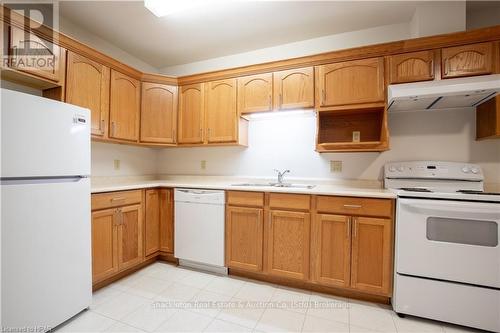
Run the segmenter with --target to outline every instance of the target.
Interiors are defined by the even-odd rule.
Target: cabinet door
[[[141,130],[140,132],[141,142],[160,143],[176,143],[177,114],[177,104],[178,100],[177,91],[177,87],[146,82],[142,82],[141,113]]]
[[[91,113],[91,132],[94,137],[106,138],[108,131],[109,105],[110,71],[108,67],[79,55],[72,52],[68,51],[67,62],[66,101],[68,103],[90,109]]]
[[[488,74],[493,73],[493,43],[480,43],[468,45],[445,48],[442,49],[442,78],[448,78]]]
[[[309,246],[310,224],[310,213],[270,210],[267,233],[268,237],[267,258],[267,269],[270,275],[306,280],[309,278]]]
[[[204,84],[193,84],[180,87],[179,102],[179,114],[178,143],[203,143],[204,119]]]
[[[256,208],[250,208],[232,207],[228,206],[226,210],[226,265],[230,268],[241,269],[251,271],[262,271],[263,255],[263,210]]]
[[[312,234],[311,255],[313,263],[311,269],[312,277],[314,281],[326,286],[349,287],[350,283],[351,240],[351,234],[350,217],[341,215],[319,214],[314,217],[312,227]]]
[[[354,217],[352,228],[352,252],[351,275],[351,287],[363,291],[386,295],[390,295],[392,278],[392,223],[390,219],[385,219],[358,217]]]
[[[384,101],[384,67],[383,58],[370,58],[368,59],[356,60],[325,65],[317,67],[317,77],[318,83],[317,96],[320,107],[338,106],[356,104],[382,102]]]
[[[236,84],[236,79],[230,79],[226,80],[214,81],[206,84],[206,100],[207,136],[207,143],[216,143],[233,142],[237,141],[237,124],[238,120],[236,94],[237,89]]]
[[[160,250],[164,252],[174,253],[174,230],[173,207],[173,190],[169,189],[159,189],[160,197]]]
[[[119,208],[118,245],[118,257],[119,269],[122,270],[126,269],[139,263],[143,260],[143,232],[142,205],[132,205]]]
[[[414,82],[432,80],[434,79],[434,50],[427,50],[429,51],[424,51],[400,54],[389,57],[389,70],[390,84],[399,83]]]
[[[9,45],[9,55],[11,59],[10,67],[22,71],[47,79],[57,82],[61,81],[61,76],[64,72],[64,68],[61,67],[61,63],[64,52],[59,46],[48,41],[40,38],[33,34],[16,27],[10,26]],[[62,74],[60,69],[62,69]]]
[[[147,256],[156,252],[160,250],[160,197],[159,190],[155,189],[146,190],[145,211],[145,255]]]
[[[106,210],[92,212],[92,223],[91,227],[92,231],[92,281],[95,283],[112,275],[118,271],[118,257],[117,253],[118,249],[117,241],[117,229],[116,225],[118,220],[116,209],[108,209]]]
[[[275,72],[274,75],[274,101],[275,109],[280,110],[304,108],[310,108],[314,107],[314,72],[313,67],[304,68]]]
[[[240,114],[260,112],[272,111],[273,107],[272,99],[273,89],[273,73],[264,73],[266,74],[261,74],[243,77],[238,78],[238,109]]]
[[[110,108],[110,137],[117,139],[131,141],[137,141],[139,137],[140,97],[140,81],[134,79],[115,70],[111,70]]]

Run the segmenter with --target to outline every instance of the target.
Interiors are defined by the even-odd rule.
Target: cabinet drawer
[[[393,207],[391,199],[377,199],[352,197],[317,196],[317,212],[343,214],[352,215],[371,216],[392,217]]]
[[[112,192],[99,194],[93,194],[91,200],[91,204],[92,210],[96,210],[127,205],[138,203],[142,201],[142,190],[135,190],[131,191]]]
[[[310,195],[292,194],[270,193],[270,198],[269,205],[271,209],[283,209],[304,210],[310,210]]]
[[[234,191],[227,191],[227,202],[229,205],[240,206],[244,206],[263,207],[264,203],[264,193],[260,192],[256,192]]]

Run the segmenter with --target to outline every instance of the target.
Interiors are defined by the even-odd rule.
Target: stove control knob
[[[471,171],[474,175],[475,174],[479,173],[479,169],[475,168],[472,168]]]
[[[462,172],[467,173],[471,172],[470,168],[465,166],[462,168]]]
[[[397,170],[400,172],[404,171],[404,167],[403,166],[399,166],[398,165]]]
[[[394,166],[390,166],[389,169],[390,172],[395,172],[396,171],[396,167]]]

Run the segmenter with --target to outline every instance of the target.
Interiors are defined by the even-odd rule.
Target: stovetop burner
[[[408,187],[410,188],[399,188],[402,190],[412,192],[432,192],[431,190],[424,188],[414,188]]]

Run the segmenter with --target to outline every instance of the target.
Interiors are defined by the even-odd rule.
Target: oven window
[[[427,239],[437,241],[453,243],[465,244],[482,246],[495,247],[498,245],[498,223],[493,221],[458,219],[435,217],[427,217]]]

